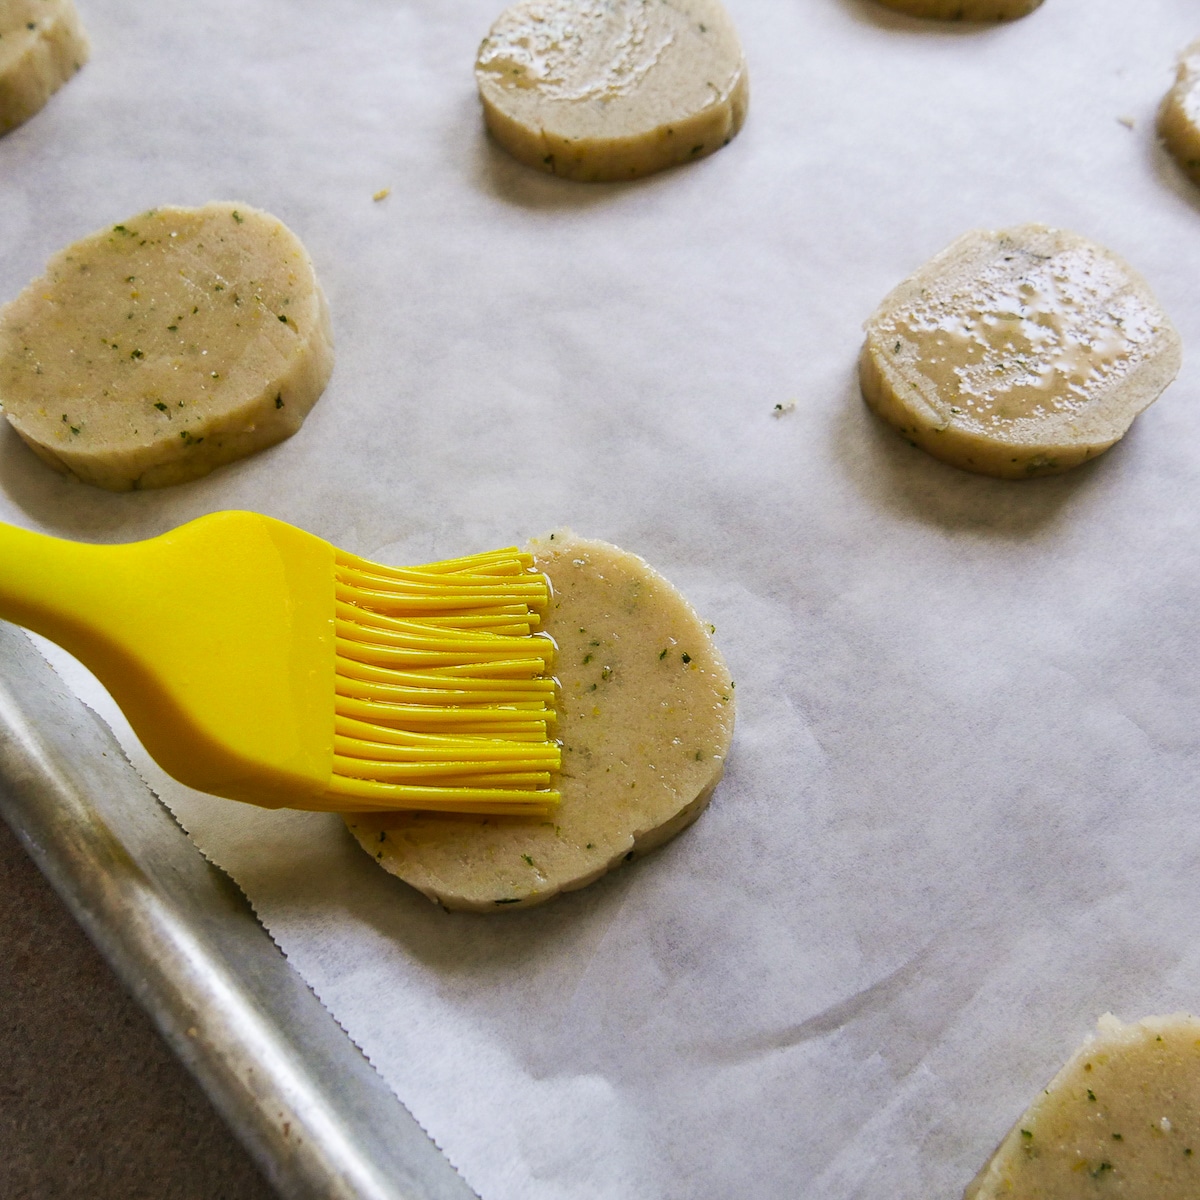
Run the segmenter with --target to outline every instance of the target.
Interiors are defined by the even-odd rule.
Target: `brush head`
[[[554,644],[537,630],[549,602],[549,582],[533,568],[532,556],[512,548],[413,568],[387,568],[339,551],[335,554],[335,702],[333,769],[327,795],[343,811],[402,808],[544,816],[559,802],[551,782],[560,765],[560,747],[552,740],[555,715]]]

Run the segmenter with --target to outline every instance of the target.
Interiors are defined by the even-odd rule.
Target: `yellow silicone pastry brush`
[[[554,738],[553,642],[536,632],[550,589],[528,555],[511,549],[414,568],[389,568],[360,559],[285,523],[249,512],[211,514],[151,540],[121,545],[79,544],[0,524],[0,616],[45,635],[86,664],[110,691],[149,753],[176,780],[217,795],[265,806],[337,811],[408,809],[544,816],[560,799],[553,787],[561,756]]]

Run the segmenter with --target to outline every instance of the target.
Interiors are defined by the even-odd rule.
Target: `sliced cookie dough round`
[[[0,0],[0,133],[4,133],[21,124],[37,113],[55,92],[83,66],[89,55],[89,43],[72,0]]]
[[[1200,40],[1188,47],[1180,57],[1175,83],[1165,96],[1158,113],[1158,131],[1163,141],[1186,173],[1196,182],[1200,184]]]
[[[708,155],[729,142],[743,124],[748,101],[748,74],[736,30],[718,0],[522,0],[503,12],[481,44],[476,63],[476,77],[487,126],[498,142],[522,163],[579,181],[609,181],[635,178]]]
[[[327,305],[308,255],[298,238],[277,218],[244,205],[216,202],[197,208],[156,208],[85,238],[55,255],[43,275],[0,311],[0,405],[15,430],[47,464],[86,483],[116,491],[164,486],[196,478],[223,464],[276,443],[295,432],[324,389],[334,360]]]
[[[974,22],[996,22],[1016,19],[1027,15],[1039,7],[1044,0],[879,0],[885,7],[921,18]]]
[[[966,1191],[964,1200],[1014,1200],[1037,1197],[1047,1200],[1092,1200],[1105,1194],[1131,1200],[1191,1200],[1200,1195],[1200,1019],[1181,1013],[1124,1024],[1110,1014],[1100,1018],[1096,1035],[1085,1042],[1025,1112]]]
[[[865,401],[908,440],[943,461],[973,472],[1004,478],[1025,478],[1062,472],[1102,453],[1124,434],[1138,413],[1152,403],[1177,374],[1181,359],[1180,338],[1139,275],[1114,254],[1073,233],[1031,224],[1004,231],[967,233],[895,289],[865,325],[866,338],[860,359],[860,380]]]
[[[556,675],[560,684],[558,737],[562,744],[561,804],[551,819],[537,820],[398,812],[347,816],[347,825],[363,847],[383,867],[446,908],[491,912],[530,906],[588,884],[625,861],[657,847],[691,823],[705,807],[723,771],[734,722],[734,686],[711,637],[684,597],[640,558],[608,544],[561,532],[530,543],[536,564],[550,579],[554,598],[543,629],[557,642]]]

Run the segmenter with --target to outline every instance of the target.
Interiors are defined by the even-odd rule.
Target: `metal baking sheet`
[[[236,886],[202,856],[133,770],[109,729],[70,693],[21,631],[0,623],[0,812],[91,938],[283,1196],[334,1200],[470,1200],[474,1195],[273,944]]]

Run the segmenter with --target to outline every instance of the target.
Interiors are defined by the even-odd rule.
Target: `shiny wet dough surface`
[[[704,157],[725,145],[742,126],[748,101],[747,73],[737,33],[719,0],[585,0],[520,0],[500,16],[480,46],[476,63],[476,78],[488,128],[504,148],[527,165],[571,179],[589,181],[629,179]]]
[[[1115,254],[1071,232],[1030,224],[1003,231],[975,231],[964,235],[890,293],[869,320],[859,367],[866,403],[910,441],[941,460],[971,471],[1006,478],[1023,478],[1065,471],[1108,449],[1177,374],[1181,359],[1180,338],[1141,277]]]
[[[1200,41],[1196,41],[1184,50],[1177,67],[1176,80],[1164,99],[1158,114],[1158,131],[1163,140],[1184,171],[1200,184]]]

